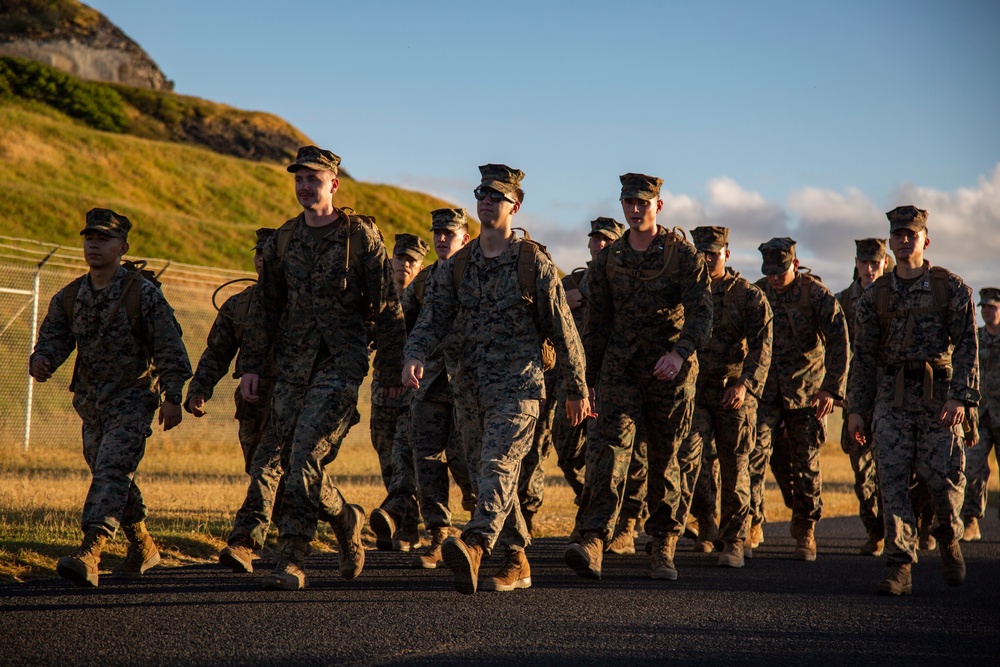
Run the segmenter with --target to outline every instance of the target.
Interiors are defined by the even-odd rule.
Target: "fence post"
[[[39,263],[34,274],[32,292],[32,311],[30,329],[29,359],[33,352],[37,341],[39,296],[40,292],[40,273],[42,268],[58,250],[60,246],[56,246]],[[29,448],[32,416],[33,392],[34,380],[29,373],[27,380],[23,442],[23,448],[26,452]]]

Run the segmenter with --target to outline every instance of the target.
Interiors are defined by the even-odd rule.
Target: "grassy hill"
[[[4,234],[70,245],[78,244],[85,211],[95,206],[108,207],[130,217],[136,226],[130,238],[133,254],[243,270],[252,270],[247,242],[259,226],[276,226],[299,211],[285,166],[223,155],[198,146],[96,129],[91,121],[68,115],[74,111],[54,108],[60,104],[38,95],[21,94],[8,88],[0,91],[0,215]],[[343,175],[336,202],[375,217],[390,245],[393,233],[410,232],[428,238],[429,210],[454,204],[427,195],[390,186],[362,183]],[[129,104],[126,109],[132,127],[165,128],[161,117]],[[190,108],[189,99],[171,93],[142,91],[147,99],[173,100],[178,108]],[[95,112],[102,111],[100,93],[90,92],[80,99],[92,99]],[[78,81],[80,86],[110,91],[112,86]]]

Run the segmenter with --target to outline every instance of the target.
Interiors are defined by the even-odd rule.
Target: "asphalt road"
[[[313,554],[307,562],[311,588],[294,593],[260,590],[260,574],[239,576],[209,565],[153,570],[137,583],[120,583],[105,577],[99,590],[82,590],[58,579],[0,588],[0,665],[140,664],[145,665],[370,664],[547,664],[574,665],[699,663],[708,665],[791,664],[814,665],[1000,665],[1000,522],[991,506],[982,542],[962,543],[968,566],[967,584],[955,589],[943,584],[938,553],[923,552],[914,570],[914,594],[897,599],[874,595],[874,585],[886,573],[885,561],[857,554],[863,535],[857,518],[827,519],[818,525],[819,558],[814,564],[790,560],[793,543],[784,524],[768,524],[764,544],[742,571],[716,568],[717,554],[694,554],[689,540],[681,539],[676,560],[681,578],[674,583],[646,579],[647,556],[607,556],[599,583],[579,578],[563,565],[564,539],[539,539],[529,550],[534,586],[530,590],[464,596],[453,592],[449,570],[417,571],[408,568],[409,555],[368,551],[365,572],[352,583],[339,579],[335,554]],[[483,568],[488,574],[500,560],[496,555]]]

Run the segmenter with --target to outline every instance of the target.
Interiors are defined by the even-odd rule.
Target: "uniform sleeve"
[[[166,394],[182,394],[184,383],[193,376],[187,351],[182,339],[181,328],[175,317],[174,312],[158,288],[148,281],[142,280],[142,307],[148,335],[148,340],[152,341],[152,354],[161,389]]]
[[[586,369],[586,381],[589,386],[595,387],[610,338],[615,314],[610,282],[607,275],[607,263],[612,244],[602,249],[595,260],[586,280],[586,295],[589,300],[586,326],[583,335],[583,343],[587,360]]]
[[[406,360],[415,359],[423,363],[442,341],[451,328],[452,323],[458,311],[457,295],[453,275],[454,256],[439,266],[428,279],[424,297],[424,303],[406,343],[403,356]]]
[[[949,335],[954,347],[952,354],[952,377],[949,388],[948,398],[960,401],[969,406],[978,405],[981,397],[980,388],[978,349],[975,308],[971,289],[959,278],[953,274],[949,312],[951,316],[949,323]]]
[[[825,374],[821,389],[838,399],[842,399],[846,392],[846,382],[848,370],[849,356],[848,332],[844,313],[836,299],[827,288],[814,285],[811,297],[816,300],[813,305],[818,327],[824,340],[824,356]]]
[[[772,326],[773,318],[771,309],[763,293],[756,287],[748,284],[746,309],[744,316],[748,352],[744,360],[741,379],[749,392],[759,398],[763,392],[771,362],[773,335]]]
[[[536,253],[536,291],[535,296],[538,321],[542,334],[553,342],[556,352],[557,370],[567,391],[568,399],[579,400],[587,396],[586,365],[584,350],[567,302],[564,289],[556,273],[554,265],[544,255]]]
[[[269,238],[262,249],[262,269],[251,299],[246,318],[241,352],[236,371],[237,377],[249,373],[263,375],[267,366],[268,352],[271,347],[278,328],[283,308],[287,300],[287,285],[284,276],[282,262],[277,252],[277,240],[280,234],[276,233]]]
[[[711,335],[714,306],[709,275],[701,254],[696,252],[690,244],[680,242],[677,252],[681,252],[680,269],[683,284],[682,302],[684,310],[684,323],[680,337],[673,348],[683,348],[692,352],[704,349],[708,346]]]
[[[51,368],[53,372],[62,365],[77,345],[72,331],[71,322],[67,319],[63,304],[65,287],[53,296],[50,301],[47,313],[41,325],[34,350],[29,359],[29,366],[39,356],[45,357],[51,364]]]
[[[370,244],[362,259],[367,293],[371,301],[375,344],[377,351],[373,364],[382,378],[392,378],[387,386],[397,386],[401,379],[403,362],[402,357],[406,334],[400,302],[392,278],[392,268],[384,244],[379,236],[373,232],[368,237]]]
[[[232,361],[239,350],[240,341],[237,337],[236,324],[234,316],[240,295],[233,295],[223,304],[209,332],[206,347],[197,365],[197,369],[188,389],[188,397],[195,395],[203,396],[207,400],[211,399],[215,386],[227,372]]]
[[[873,289],[867,289],[862,295],[856,304],[855,335],[853,346],[854,357],[850,367],[845,411],[849,414],[870,415],[873,411],[877,388],[877,372],[878,350],[880,334],[879,324],[873,301]]]

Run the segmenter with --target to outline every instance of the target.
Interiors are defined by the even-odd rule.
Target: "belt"
[[[930,402],[934,395],[933,384],[937,381],[947,381],[951,379],[952,371],[949,361],[931,363],[924,361],[910,361],[897,364],[892,364],[885,367],[883,375],[895,377],[895,394],[893,404],[893,408],[903,408],[904,382],[907,380],[923,382],[923,397],[925,402]]]

